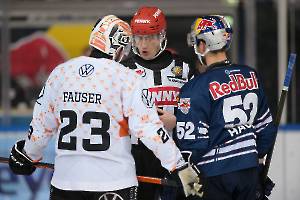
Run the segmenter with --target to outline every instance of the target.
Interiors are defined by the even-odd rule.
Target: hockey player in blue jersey
[[[271,147],[274,140],[277,129],[273,122],[272,118],[260,80],[256,71],[248,66],[231,63],[227,58],[226,54],[231,42],[232,30],[230,25],[223,16],[214,15],[197,18],[193,24],[191,32],[188,36],[190,42],[194,47],[195,52],[198,56],[199,60],[207,66],[206,72],[201,74],[188,82],[181,89],[177,115],[177,127],[176,141],[179,148],[190,162],[194,163],[200,171],[204,194],[203,199],[208,200],[245,200],[266,199],[265,195],[273,189],[271,188],[258,186],[262,184],[259,177],[259,158],[263,158]],[[265,188],[272,189],[266,192],[259,188]],[[272,182],[268,182],[268,186],[272,186]],[[260,198],[255,196],[260,193]]]

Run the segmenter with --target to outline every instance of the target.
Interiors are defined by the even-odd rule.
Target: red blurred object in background
[[[67,58],[65,51],[59,46],[59,44],[44,33],[35,33],[16,42],[13,46],[10,53],[11,70],[11,74],[14,78],[18,78],[19,76],[28,78],[32,85],[38,85],[42,84],[48,76],[51,71],[59,64],[64,62]]]

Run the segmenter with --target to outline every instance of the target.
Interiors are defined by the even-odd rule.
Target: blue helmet
[[[212,51],[214,51],[223,49],[227,50],[230,46],[232,37],[232,29],[230,25],[224,17],[225,16],[215,15],[208,15],[210,16],[205,16],[197,18],[192,25],[191,30],[191,31],[188,35],[188,43],[190,46],[194,46],[195,53],[199,55],[204,56],[207,52]],[[200,41],[204,41],[206,45],[206,51],[203,53],[198,52],[197,47]]]

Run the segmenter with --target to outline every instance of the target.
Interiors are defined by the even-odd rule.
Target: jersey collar
[[[215,68],[221,67],[228,66],[232,64],[231,61],[230,62],[227,58],[226,60],[214,63],[208,66],[207,67],[207,71],[212,69]]]
[[[145,60],[140,57],[141,56],[135,55],[134,60],[140,65],[144,67],[155,71],[156,70],[161,70],[167,67],[172,63],[173,59],[172,54],[168,51],[164,50],[160,55],[152,60]]]

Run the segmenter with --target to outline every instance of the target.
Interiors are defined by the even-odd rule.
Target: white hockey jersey
[[[169,51],[165,50],[158,57],[153,60],[145,60],[140,57],[136,55],[123,62],[123,64],[133,70],[140,75],[142,79],[145,83],[143,89],[142,97],[144,101],[148,107],[154,107],[156,106],[162,108],[162,109],[171,113],[176,114],[176,111],[178,103],[178,98],[180,89],[188,80],[189,71],[189,67],[188,63],[184,62],[181,58],[177,56],[173,56]],[[136,138],[133,138],[131,143],[136,144],[137,142]],[[169,134],[172,135],[172,131],[169,131]]]
[[[173,169],[184,162],[179,151],[174,142],[165,131],[154,107],[150,108],[146,106],[142,99],[142,88],[146,88],[137,74],[131,70],[114,61],[103,58],[99,59],[83,56],[71,60],[56,67],[49,77],[35,104],[31,126],[31,130],[26,141],[24,150],[34,161],[42,158],[42,152],[52,136],[56,136],[56,147],[55,168],[51,184],[59,189],[68,190],[99,191],[106,191],[117,190],[137,185],[134,160],[131,154],[130,133],[140,138],[143,143],[154,152],[161,161],[162,166],[169,170]]]

